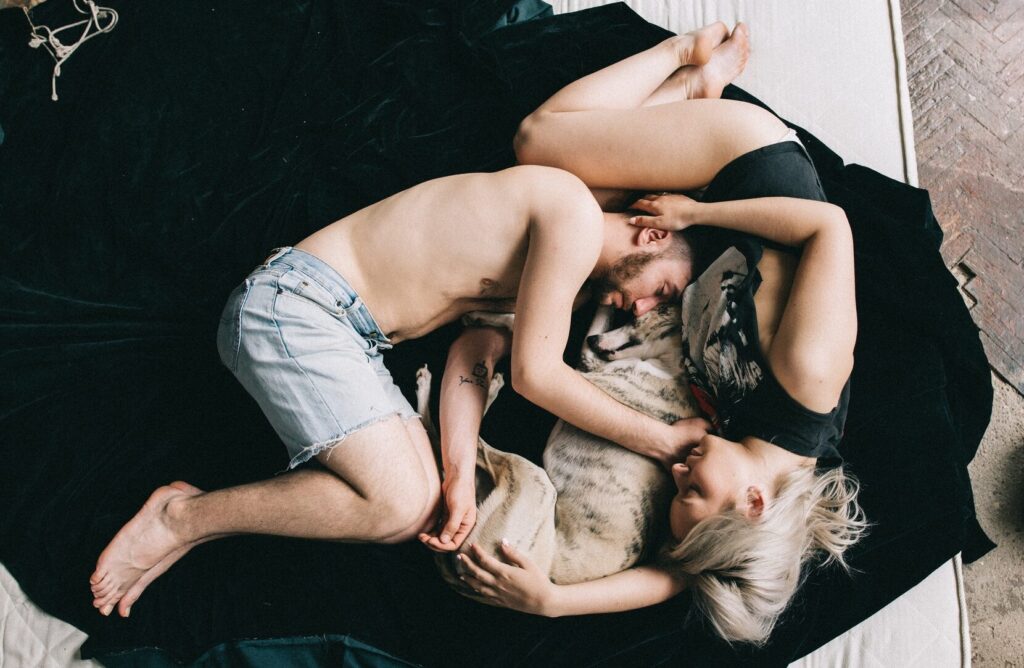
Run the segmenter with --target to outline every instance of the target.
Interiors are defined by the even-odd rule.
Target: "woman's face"
[[[750,456],[744,445],[708,434],[689,453],[685,460],[674,464],[670,470],[677,488],[677,493],[670,507],[669,520],[671,533],[677,541],[682,540],[696,524],[706,518],[736,506],[746,513],[748,505],[748,490],[757,489],[750,475]]]

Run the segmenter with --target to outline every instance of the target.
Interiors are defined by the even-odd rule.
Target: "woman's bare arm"
[[[492,604],[534,614],[552,617],[627,611],[660,603],[672,598],[685,588],[685,580],[655,566],[638,566],[597,580],[569,585],[556,585],[529,559],[511,546],[503,543],[501,547],[503,561],[489,555],[477,546],[460,557],[468,573],[463,579]]]
[[[773,373],[792,397],[812,410],[826,412],[833,409],[852,369],[857,328],[852,237],[847,219],[842,209],[828,203],[794,198],[776,197],[701,204],[681,195],[653,195],[636,202],[633,206],[652,215],[635,217],[634,223],[664,229],[683,229],[692,225],[710,225],[750,233],[785,245],[802,247],[802,252],[784,311],[767,356]]]

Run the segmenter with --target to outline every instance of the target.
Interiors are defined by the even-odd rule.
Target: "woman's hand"
[[[683,230],[695,223],[695,215],[700,203],[684,195],[663,193],[661,194],[649,194],[634,202],[630,208],[641,211],[647,214],[630,218],[629,222],[634,225],[672,231]]]
[[[500,549],[505,562],[489,555],[478,545],[473,545],[469,551],[458,556],[468,573],[461,578],[483,597],[489,604],[537,615],[554,616],[552,607],[558,588],[537,565],[503,540]]]
[[[442,491],[444,502],[444,510],[437,528],[431,533],[420,533],[419,538],[428,548],[440,552],[453,552],[459,548],[474,526],[476,520],[475,473],[472,469],[466,474],[454,473],[446,476],[442,484]]]

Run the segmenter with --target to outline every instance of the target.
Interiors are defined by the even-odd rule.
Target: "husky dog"
[[[478,440],[477,475],[477,523],[458,552],[475,543],[496,555],[502,538],[527,555],[559,585],[596,579],[629,568],[654,550],[653,539],[663,530],[669,502],[675,492],[671,478],[659,463],[559,420],[553,429],[543,455],[543,470],[521,456],[493,449],[482,439]],[[590,330],[580,367],[587,379],[624,404],[667,423],[700,414],[684,374],[681,353],[680,306],[665,304],[619,329],[606,332],[613,316],[610,307],[599,311]],[[458,578],[461,566],[453,554],[437,555],[442,576],[461,593],[476,599],[475,593]],[[418,407],[431,438],[436,441],[436,431],[428,415],[429,373],[424,366],[417,378]],[[496,373],[490,389],[488,407],[504,381]],[[483,318],[477,322],[494,323]]]

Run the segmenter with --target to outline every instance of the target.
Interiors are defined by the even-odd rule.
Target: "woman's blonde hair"
[[[823,565],[834,562],[849,570],[843,555],[845,550],[862,538],[868,524],[856,499],[859,488],[857,481],[838,467],[819,474],[813,467],[801,467],[782,476],[774,499],[758,518],[752,520],[736,509],[727,510],[699,522],[680,543],[667,549],[664,559],[666,565],[686,578],[696,609],[704,614],[718,634],[729,642],[746,642],[761,645],[766,642],[777,620],[800,585],[803,566],[819,553],[825,553]]]

